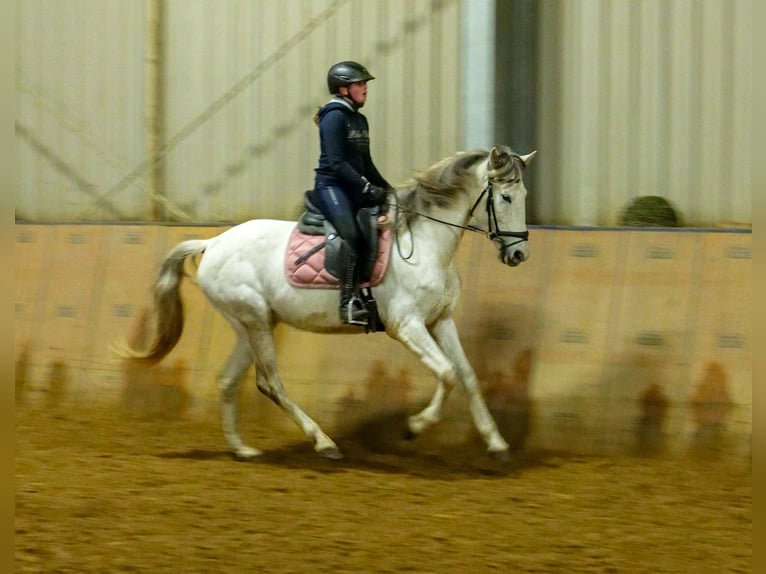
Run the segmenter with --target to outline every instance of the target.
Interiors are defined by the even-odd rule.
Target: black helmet
[[[337,94],[341,86],[346,86],[358,82],[369,81],[375,79],[363,65],[353,61],[344,61],[335,64],[329,69],[327,77],[328,89],[331,94]]]

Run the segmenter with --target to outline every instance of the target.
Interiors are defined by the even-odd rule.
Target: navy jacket
[[[318,166],[315,170],[315,189],[330,186],[339,186],[357,207],[362,205],[362,192],[365,186],[365,179],[374,185],[385,188],[391,188],[390,184],[379,173],[371,158],[369,144],[369,129],[366,117],[342,99],[335,98],[318,110],[320,143],[320,154]]]

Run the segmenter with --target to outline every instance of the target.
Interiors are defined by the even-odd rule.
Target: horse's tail
[[[183,305],[180,295],[180,287],[182,279],[186,274],[184,270],[185,261],[188,257],[201,254],[206,250],[207,240],[187,240],[176,245],[165,258],[161,266],[158,278],[154,286],[154,305],[156,317],[156,332],[152,343],[148,350],[138,351],[127,345],[115,351],[123,358],[147,366],[151,366],[159,362],[169,354],[179,341],[183,330],[184,322]]]

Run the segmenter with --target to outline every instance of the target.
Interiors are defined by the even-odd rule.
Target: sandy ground
[[[16,405],[16,457],[15,572],[689,572],[750,572],[752,568],[752,493],[750,460],[725,460],[578,456],[520,449],[510,464],[500,467],[476,447],[441,446],[422,437],[413,443],[401,441],[398,417],[359,428],[336,438],[346,457],[340,461],[324,461],[298,434],[242,421],[245,437],[267,452],[261,462],[237,462],[227,453],[217,419],[134,417],[119,409],[73,406],[50,408]]]

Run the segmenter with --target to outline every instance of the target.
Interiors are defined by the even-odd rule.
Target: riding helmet
[[[357,82],[369,81],[375,79],[363,65],[353,61],[343,61],[333,65],[328,72],[327,79],[328,89],[331,94],[337,94],[340,87],[350,85]]]

